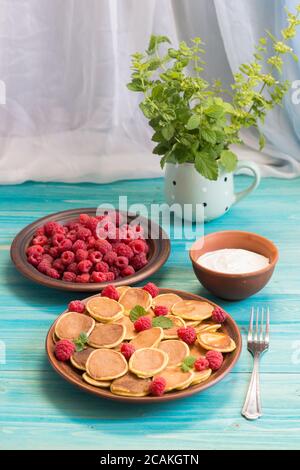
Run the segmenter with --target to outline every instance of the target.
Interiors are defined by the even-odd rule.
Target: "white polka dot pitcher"
[[[258,167],[254,162],[246,161],[238,161],[236,172],[245,169],[250,170],[254,177],[253,183],[246,189],[236,193],[234,190],[234,177],[233,173],[220,172],[218,180],[214,181],[209,180],[200,175],[192,163],[176,164],[167,163],[166,167],[165,178],[165,190],[166,200],[169,206],[173,206],[172,209],[177,216],[189,221],[208,222],[221,216],[227,212],[233,204],[235,204],[252,192],[258,185],[260,181],[260,172]]]

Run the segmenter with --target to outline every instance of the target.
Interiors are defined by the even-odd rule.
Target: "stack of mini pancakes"
[[[225,353],[233,351],[236,347],[232,338],[220,330],[221,325],[214,323],[211,319],[214,306],[204,301],[183,299],[175,293],[163,293],[154,298],[144,289],[124,286],[116,288],[120,295],[118,302],[103,296],[93,296],[85,301],[86,313],[67,312],[59,317],[55,325],[54,342],[60,339],[74,341],[84,332],[88,340],[85,349],[75,352],[70,359],[74,367],[83,372],[82,379],[95,387],[109,388],[112,393],[117,395],[139,397],[146,396],[149,392],[149,385],[153,377],[164,377],[166,381],[166,392],[183,389],[207,380],[213,371],[209,369],[199,372],[182,368],[183,361],[189,356],[196,358],[203,357],[209,349]],[[158,305],[167,307],[170,313],[166,316],[174,323],[170,328],[153,327],[137,333],[129,316],[132,309],[138,305],[146,310],[148,318],[154,318],[153,308]],[[197,341],[190,347],[178,338],[177,328],[191,326],[197,331]],[[127,342],[134,346],[135,350],[128,362],[120,351],[121,344]]]

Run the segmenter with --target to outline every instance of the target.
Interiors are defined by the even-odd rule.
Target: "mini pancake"
[[[148,348],[155,347],[159,344],[163,337],[164,333],[163,334],[163,329],[159,327],[155,327],[139,332],[136,337],[131,340],[130,343],[134,346],[136,350],[143,348]]]
[[[168,293],[164,294],[161,294],[157,296],[153,299],[152,304],[153,307],[158,306],[164,306],[168,308],[170,312],[174,304],[181,300],[182,300],[181,297],[176,294],[172,293]]]
[[[133,322],[132,322],[128,316],[123,316],[122,318],[116,321],[116,323],[121,324],[125,326],[126,330],[124,338],[126,340],[130,340],[136,337],[137,333],[135,330]]]
[[[166,341],[162,341],[159,345],[159,349],[163,350],[167,354],[169,359],[168,362],[168,367],[172,367],[179,366],[183,361],[190,353],[190,351],[188,345],[182,341],[178,340],[168,340]]]
[[[119,299],[119,303],[124,307],[125,313],[129,314],[132,309],[137,305],[141,306],[147,311],[151,306],[152,298],[150,294],[146,291],[140,288],[132,288],[125,290],[121,295]]]
[[[172,314],[180,317],[186,320],[201,321],[211,317],[214,307],[207,302],[195,300],[181,300],[175,304],[172,308]]]
[[[87,301],[86,307],[90,315],[96,320],[100,322],[106,322],[113,321],[117,320],[121,318],[123,314],[123,306],[118,302],[114,300],[107,297],[96,296]]]
[[[209,332],[205,331],[199,333],[197,337],[199,343],[204,349],[209,350],[213,350],[221,352],[229,352],[233,351],[236,347],[234,340],[224,333],[214,332]]]
[[[81,351],[75,351],[73,355],[71,356],[70,360],[73,366],[81,370],[86,370],[86,364],[87,360],[90,355],[95,349],[90,347],[87,348]]]
[[[168,363],[169,358],[167,354],[162,350],[155,348],[142,348],[134,352],[129,361],[129,370],[134,373],[138,376],[144,378],[151,377],[165,369]]]
[[[91,385],[102,388],[109,388],[111,384],[111,381],[102,381],[96,380],[92,378],[86,373],[85,372],[82,376],[83,380],[90,384]]]
[[[198,320],[193,321],[189,320],[187,320],[186,322],[185,320],[186,327],[192,327],[196,328],[199,324],[200,325],[201,322]]]
[[[116,289],[120,297],[126,290],[130,289],[130,287],[128,286],[118,286],[120,287],[116,287]]]
[[[116,378],[120,377],[125,374],[128,370],[128,365],[123,355],[119,352],[112,349],[97,349],[91,353],[87,361],[86,366],[86,370],[88,374],[92,379],[102,381],[112,380]]]
[[[60,317],[57,321],[55,327],[55,334],[58,339],[65,339],[74,340],[78,338],[81,333],[85,333],[89,335],[93,329],[95,325],[95,321],[90,316],[83,314],[75,312],[67,312]]]
[[[195,328],[197,332],[201,332],[205,330],[207,332],[215,332],[223,326],[221,324],[213,323],[201,323]]]
[[[126,331],[126,327],[122,324],[114,323],[97,323],[88,339],[88,344],[95,348],[113,348],[120,344],[123,340],[125,336]]]
[[[194,371],[194,377],[191,383],[191,385],[195,385],[205,381],[209,378],[212,372],[212,370],[211,369],[207,369],[203,371]]]
[[[195,357],[197,359],[200,357],[205,357],[207,350],[201,347],[198,342],[195,342],[193,345],[189,346],[190,350],[190,355]]]
[[[178,335],[177,332],[178,328],[185,327],[186,325],[184,320],[179,317],[178,317],[171,315],[167,315],[166,317],[171,319],[173,323],[173,325],[171,328],[165,329],[163,331],[164,335],[164,339],[178,339]]]
[[[147,315],[144,316],[151,318],[149,319],[152,320],[155,316],[154,312],[152,308],[151,308],[147,311]]]
[[[111,384],[110,388],[111,392],[117,395],[126,396],[131,396],[140,397],[148,395],[149,391],[149,386],[152,380],[148,378],[140,378],[130,372],[119,378],[114,380]]]
[[[188,387],[191,383],[194,377],[194,371],[188,371],[186,372],[182,371],[181,367],[175,367],[173,368],[167,368],[157,376],[162,377],[166,380],[166,387],[165,391],[167,392],[171,391],[175,389],[183,389]]]

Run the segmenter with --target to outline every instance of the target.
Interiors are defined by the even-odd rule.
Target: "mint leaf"
[[[224,150],[221,152],[220,161],[221,163],[224,167],[227,172],[231,172],[235,170],[237,163],[237,156],[232,151],[228,150]]]
[[[202,151],[196,153],[195,162],[195,167],[196,169],[201,175],[210,180],[217,180],[218,176],[218,166],[216,160],[215,160],[210,156],[208,152]]]
[[[196,360],[196,357],[192,356],[187,356],[184,360],[181,365],[181,368],[183,372],[187,372],[191,370],[193,367]]]
[[[79,336],[79,337],[74,340],[74,343],[76,347],[76,351],[79,352],[83,350],[88,340],[88,337],[86,333],[85,332],[81,332]]]
[[[80,333],[79,338],[81,341],[81,342],[86,343],[88,339],[88,337],[86,333],[85,332],[81,332],[83,333]]]
[[[157,316],[159,317],[155,317],[152,321],[152,326],[155,327],[160,327],[164,329],[168,329],[172,327],[173,325],[173,321],[169,318],[162,316]]]
[[[187,128],[185,129],[192,130],[198,128],[200,124],[200,116],[195,114],[190,117],[185,127]]]
[[[213,130],[209,129],[201,129],[201,136],[205,141],[214,145],[216,142],[216,134]]]
[[[163,127],[161,132],[165,140],[169,141],[173,136],[174,134],[174,126],[173,128],[172,124],[169,124],[164,127]]]
[[[80,343],[76,343],[75,341],[76,351],[76,352],[80,352],[84,350],[84,344]]]
[[[145,309],[141,306],[140,305],[136,305],[130,312],[130,314],[129,316],[131,321],[134,322],[139,318],[143,316],[147,315],[147,313]]]

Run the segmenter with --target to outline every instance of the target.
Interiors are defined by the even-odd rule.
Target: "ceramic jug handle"
[[[241,169],[246,169],[250,170],[253,174],[254,178],[254,181],[249,187],[242,191],[235,193],[234,202],[234,204],[238,202],[249,194],[254,190],[256,189],[260,182],[261,176],[260,171],[258,165],[253,162],[249,161],[239,161],[237,165],[237,167],[236,171],[240,170]]]

